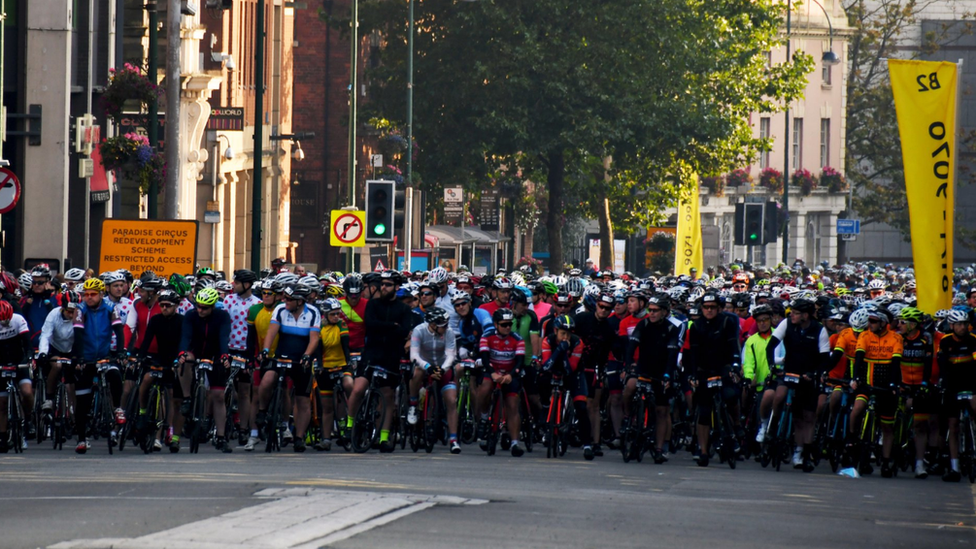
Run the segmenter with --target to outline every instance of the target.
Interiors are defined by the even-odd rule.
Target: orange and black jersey
[[[938,365],[943,387],[950,391],[971,391],[976,390],[976,335],[968,332],[964,337],[960,338],[953,334],[945,335],[940,342],[938,356]]]
[[[926,332],[920,332],[913,337],[903,337],[903,353],[901,363],[901,376],[903,384],[917,386],[931,378],[933,348],[933,338],[931,334]]]
[[[901,382],[901,376],[900,363],[903,352],[903,339],[901,335],[887,329],[881,334],[876,334],[869,330],[865,330],[858,336],[855,360],[855,379],[876,387],[887,387]]]

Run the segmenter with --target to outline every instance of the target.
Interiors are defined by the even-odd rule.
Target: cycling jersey
[[[825,328],[816,320],[811,321],[806,329],[785,318],[773,332],[773,336],[784,345],[786,352],[783,368],[787,373],[805,374],[820,373],[827,370],[826,360],[830,351],[829,336]]]
[[[584,345],[581,339],[575,335],[570,335],[570,340],[563,342],[559,342],[554,333],[542,339],[542,354],[543,368],[552,371],[557,374],[561,373],[569,374],[580,370],[580,360],[582,356]]]
[[[183,316],[183,324],[179,350],[185,352],[191,352],[197,360],[204,359],[212,360],[216,363],[223,356],[228,354],[228,345],[231,322],[227,311],[214,308],[210,314],[205,317],[200,316],[198,310],[195,309]]]
[[[348,346],[349,331],[344,322],[340,321],[336,324],[326,324],[320,328],[320,335],[322,354],[322,367],[325,369],[332,369],[344,366],[348,363]]]
[[[497,373],[517,373],[521,365],[525,352],[525,345],[521,337],[513,333],[503,336],[494,333],[480,339],[479,350],[487,368]]]
[[[522,316],[515,315],[513,326],[513,332],[518,334],[522,338],[525,343],[525,352],[524,365],[530,365],[533,356],[538,356],[541,350],[532,348],[531,334],[539,335],[540,331],[540,327],[538,319],[535,313],[528,309]]]
[[[422,367],[428,363],[433,367],[438,367],[443,370],[447,370],[454,364],[456,353],[455,349],[456,339],[450,328],[446,329],[445,334],[441,336],[431,331],[426,322],[415,327],[411,332],[410,359],[414,364]]]
[[[501,308],[510,306],[506,304],[499,305],[496,300],[492,300],[482,305],[478,308],[487,312],[490,317],[495,311]]]
[[[964,337],[960,338],[953,334],[948,334],[943,337],[939,345],[938,362],[942,383],[948,393],[954,393],[962,391],[976,391],[976,335],[968,332]]]
[[[841,379],[849,379],[853,377],[853,370],[857,346],[857,339],[861,332],[856,331],[849,327],[840,332],[833,346],[833,350],[842,352],[844,356],[840,361],[844,366],[842,375],[834,375],[842,372],[838,369],[832,370],[828,376]]]
[[[0,365],[22,364],[26,361],[30,353],[30,331],[26,319],[21,315],[15,313],[5,327],[0,323]]]
[[[65,319],[62,315],[62,311],[61,307],[57,307],[49,313],[42,327],[38,348],[39,353],[49,354],[53,353],[65,357],[69,355],[73,347],[74,335],[74,318]]]
[[[142,299],[136,299],[133,304],[126,320],[126,338],[129,342],[127,348],[132,349],[139,348],[145,335],[147,325],[151,317],[161,313],[161,309],[157,301],[151,308],[146,306]],[[155,353],[157,350],[155,343],[151,343],[149,352]]]
[[[280,326],[278,334],[278,345],[276,351],[276,356],[297,359],[301,358],[306,352],[309,343],[310,333],[321,331],[321,315],[316,308],[304,304],[297,317],[291,312],[286,309],[286,305],[282,303],[276,307],[271,316],[271,324]]]
[[[710,320],[703,317],[690,324],[686,334],[684,360],[688,376],[702,379],[706,377],[724,374],[729,366],[740,363],[740,350],[738,344],[738,322],[732,317],[720,313],[714,318]]]
[[[95,308],[90,308],[85,302],[81,305],[79,313],[75,317],[74,328],[83,330],[83,336],[81,340],[81,356],[87,362],[93,362],[107,357],[112,349],[111,345],[116,339],[116,328],[121,332],[122,321],[116,313],[115,307],[109,300],[104,300]],[[75,345],[79,344],[76,331],[76,338]]]
[[[598,367],[605,369],[611,349],[617,337],[612,324],[606,319],[601,320],[597,319],[595,313],[587,311],[576,317],[576,332],[583,341],[584,347],[580,361],[583,369],[595,371]]]
[[[913,338],[903,337],[903,353],[900,365],[902,383],[909,385],[919,385],[931,377],[931,368],[933,349],[932,336],[928,333],[919,331]]]
[[[273,309],[266,308],[263,303],[258,303],[250,308],[247,321],[249,330],[254,328],[258,347],[262,346],[270,324]],[[273,355],[277,347],[279,336],[276,336],[269,348]]]
[[[649,317],[644,317],[633,329],[629,338],[629,342],[625,356],[625,363],[629,365],[635,362],[635,353],[639,352],[637,359],[637,375],[663,381],[665,375],[674,378],[676,372],[678,355],[681,347],[681,328],[678,322],[667,318],[652,323]]]
[[[757,333],[748,337],[745,343],[742,354],[742,361],[743,377],[748,380],[755,380],[756,384],[756,391],[760,392],[764,390],[764,385],[771,370],[768,361],[766,350],[767,346],[771,338],[772,332],[765,334]]]
[[[370,300],[367,304],[364,318],[366,343],[363,353],[363,360],[366,365],[377,365],[389,369],[397,368],[400,360],[404,354],[404,345],[410,332],[416,324],[415,315],[408,306],[398,299],[386,299],[380,298]]]
[[[534,303],[529,305],[530,310],[531,310],[536,314],[537,318],[541,319],[546,317],[550,314],[552,306],[548,303],[543,301],[539,301],[538,303]]]
[[[117,303],[109,297],[104,298],[104,302],[113,304],[118,317],[122,322],[126,321],[133,304],[133,300],[127,297],[122,296]],[[114,333],[111,339],[111,350],[118,350],[127,346],[128,340],[128,334],[124,338],[123,345],[119,346],[116,340]]]
[[[167,366],[173,364],[177,358],[181,342],[184,316],[179,314],[173,314],[168,317],[162,314],[153,316],[149,321],[139,349],[141,355],[148,355],[155,359],[158,364]],[[149,350],[154,345],[157,349],[155,353]]]
[[[451,326],[452,332],[454,332],[458,340],[458,348],[462,347],[473,353],[477,351],[481,338],[494,332],[494,328],[491,319],[491,315],[482,309],[474,309],[470,315],[464,318],[459,318],[457,326]]]
[[[26,298],[22,299],[22,310],[21,314],[27,322],[30,331],[31,343],[34,348],[38,348],[40,341],[41,331],[49,313],[58,306],[57,296],[51,291],[45,291],[41,293],[32,293]]]
[[[181,315],[185,315],[188,312],[194,308],[193,302],[186,298],[183,298],[177,308],[177,312]]]
[[[365,329],[364,322],[365,312],[368,300],[362,297],[355,307],[351,306],[344,297],[340,302],[344,319],[349,332],[349,344],[352,349],[362,349],[365,344]]]
[[[903,344],[902,337],[898,334],[889,330],[879,335],[868,330],[864,330],[858,337],[857,348],[858,357],[863,353],[863,364],[859,360],[855,379],[863,380],[869,385],[879,387],[886,387],[893,383],[899,383],[901,374],[900,368],[893,368],[893,361],[900,361],[903,351]]]
[[[229,343],[229,349],[240,352],[246,351],[247,347],[247,343],[248,329],[247,325],[248,315],[251,307],[262,303],[261,299],[254,295],[244,298],[237,294],[230,294],[223,299],[224,308],[230,316],[231,320],[231,329]]]

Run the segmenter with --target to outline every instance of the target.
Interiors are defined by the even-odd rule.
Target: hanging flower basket
[[[813,189],[817,188],[818,184],[817,178],[812,173],[805,169],[801,168],[794,172],[791,177],[791,185],[799,188],[802,196],[809,196]]]
[[[701,178],[701,185],[709,190],[711,195],[718,197],[724,196],[725,182],[723,176],[710,176]]]
[[[820,184],[826,186],[829,192],[833,192],[834,193],[846,191],[848,188],[846,180],[843,175],[833,168],[829,166],[825,166],[822,170],[820,177]]]
[[[146,193],[153,181],[160,183],[165,179],[166,166],[163,154],[155,151],[150,146],[147,137],[133,133],[128,133],[124,135],[108,138],[102,142],[99,146],[103,166],[109,170],[117,170],[122,178],[138,181],[141,192]]]
[[[774,193],[781,193],[783,189],[783,177],[782,173],[774,168],[768,167],[763,169],[760,175],[760,185],[768,189]]]
[[[136,101],[146,108],[159,97],[159,88],[143,73],[139,67],[126,63],[121,70],[109,69],[109,84],[101,98],[105,115],[114,119],[117,124],[120,120],[124,105],[128,101]]]
[[[516,262],[515,269],[518,270],[524,266],[528,266],[532,271],[535,276],[540,276],[543,272],[543,265],[541,261],[535,258],[527,256],[523,256]]]
[[[747,170],[739,168],[726,175],[725,180],[727,186],[738,188],[741,187],[751,187],[753,179]]]

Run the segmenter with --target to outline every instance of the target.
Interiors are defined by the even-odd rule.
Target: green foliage
[[[781,44],[782,3],[775,0],[606,0],[591,2],[572,0],[536,0],[529,2],[429,0],[415,3],[414,74],[414,131],[427,151],[416,165],[429,192],[459,181],[476,190],[500,170],[548,188],[548,204],[541,209],[552,237],[569,215],[595,217],[604,196],[610,202],[615,224],[626,233],[660,219],[662,209],[674,203],[677,189],[695,173],[721,173],[748,163],[765,143],[752,136],[749,114],[781,111],[785,102],[801,95],[813,66],[812,57],[799,51],[790,62],[767,67],[765,52]],[[380,31],[382,38],[375,65],[367,72],[371,99],[362,115],[398,121],[405,119],[407,2],[361,0],[362,32]],[[549,238],[553,263],[562,262],[561,241]],[[604,170],[603,158],[612,157],[609,173]]]

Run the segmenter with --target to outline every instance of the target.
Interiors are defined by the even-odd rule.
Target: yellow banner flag
[[[690,270],[695,267],[700,277],[703,272],[703,259],[698,176],[694,175],[691,193],[687,198],[683,198],[679,201],[678,212],[675,265],[674,270],[674,275],[691,275]]]
[[[958,153],[956,147],[957,68],[953,63],[900,60],[891,59],[888,63],[900,134],[910,220],[910,228],[919,308],[928,313],[950,308],[952,304],[955,160]]]

